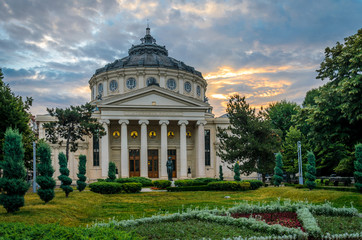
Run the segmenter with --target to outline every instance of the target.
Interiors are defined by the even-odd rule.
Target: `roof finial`
[[[150,30],[149,23],[149,19],[147,19],[147,26],[146,31],[146,35],[150,35]]]

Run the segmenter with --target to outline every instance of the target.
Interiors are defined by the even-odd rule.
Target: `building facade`
[[[89,181],[107,177],[109,161],[116,164],[118,177],[126,177],[139,176],[158,179],[167,179],[166,161],[170,156],[174,164],[173,178],[180,179],[202,177],[218,177],[221,160],[216,154],[218,142],[216,137],[217,127],[226,128],[230,121],[225,117],[215,118],[206,97],[207,83],[200,72],[178,60],[168,56],[168,52],[165,46],[159,46],[151,35],[149,26],[139,45],[132,46],[129,50],[129,56],[117,60],[96,71],[89,81],[91,92],[91,103],[95,105],[96,110],[94,115],[106,130],[106,135],[101,138],[86,138],[84,142],[80,142],[78,151],[70,154],[68,163],[70,171],[70,178],[77,179],[78,158],[81,153],[87,156],[87,176]],[[52,145],[52,152],[53,164],[56,170],[54,177],[59,175],[59,169],[57,157],[59,152],[64,151],[66,146]],[[41,124],[54,120],[48,115],[43,115],[36,118],[39,125],[39,137],[44,138],[46,134]],[[231,178],[233,173],[224,165],[224,177]]]

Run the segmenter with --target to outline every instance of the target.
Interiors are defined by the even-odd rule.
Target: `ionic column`
[[[167,177],[167,169],[166,165],[167,161],[167,150],[168,146],[167,141],[167,126],[169,123],[169,121],[165,120],[160,120],[159,123],[161,126],[161,150],[160,154],[161,162],[160,160],[161,166],[161,177]]]
[[[111,122],[108,119],[104,120],[100,120],[100,122],[104,128],[106,134],[100,138],[100,154],[101,158],[102,176],[103,178],[107,178],[108,174],[109,160],[109,131],[108,126],[110,123]]]
[[[141,126],[141,140],[140,159],[140,173],[141,177],[148,177],[148,164],[147,166],[148,161],[148,157],[147,150],[148,150],[147,143],[147,126],[149,123],[149,121],[147,120],[139,120],[139,122],[138,122]]]
[[[196,177],[205,177],[205,141],[204,126],[206,125],[207,121],[197,121],[196,125],[198,126],[198,130],[196,148]]]
[[[128,149],[128,139],[127,126],[129,123],[129,121],[127,120],[119,120],[119,124],[121,125],[121,164],[120,175],[122,178],[125,177],[129,177],[129,168]]]
[[[186,133],[186,124],[187,126],[189,122],[186,120],[181,120],[177,123],[180,127],[180,174],[177,176],[180,176],[180,178],[187,178],[187,152]]]

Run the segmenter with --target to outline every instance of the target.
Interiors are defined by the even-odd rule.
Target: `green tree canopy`
[[[96,119],[92,117],[92,112],[94,108],[91,104],[87,103],[85,105],[77,106],[70,106],[70,108],[60,109],[61,108],[51,109],[47,109],[48,113],[52,116],[56,118],[56,121],[47,123],[43,125],[46,130],[46,139],[54,144],[57,143],[61,145],[65,140],[66,152],[66,158],[69,159],[69,150],[73,152],[77,151],[78,147],[78,141],[84,141],[84,136],[89,136],[96,135],[99,137],[105,136],[105,130],[101,124]]]

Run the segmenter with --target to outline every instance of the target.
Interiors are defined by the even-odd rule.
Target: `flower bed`
[[[236,218],[242,218],[240,217],[248,218],[252,217],[253,218],[264,221],[268,224],[271,225],[278,224],[286,227],[293,228],[300,228],[303,232],[305,231],[302,226],[302,225],[299,221],[295,212],[275,212],[273,213],[233,213],[232,212],[231,217]]]

